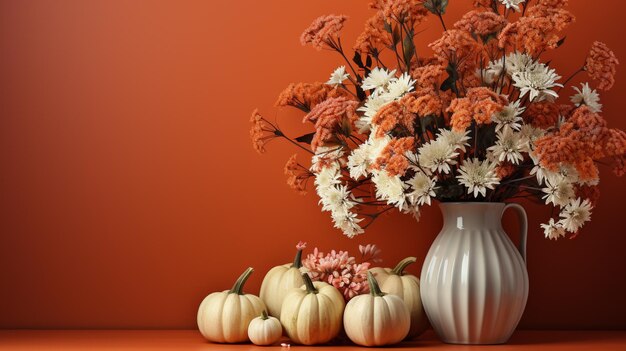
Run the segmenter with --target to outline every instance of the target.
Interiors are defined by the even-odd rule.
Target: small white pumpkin
[[[251,294],[243,294],[243,287],[246,281],[253,272],[253,268],[248,268],[237,280],[232,289],[221,292],[216,292],[209,295],[202,301],[198,310],[197,321],[198,327],[202,335],[209,341],[220,343],[238,343],[248,341],[248,327],[251,320],[262,313],[265,309],[265,305],[260,298]]]
[[[248,336],[252,343],[256,345],[263,346],[274,344],[276,342],[282,337],[282,326],[280,322],[277,318],[268,315],[264,309],[262,315],[253,319],[248,326]]]
[[[342,324],[342,315],[345,305],[344,297],[335,287],[324,282],[312,282],[308,274],[304,273],[302,277],[305,284],[300,288],[291,289],[285,297],[281,309],[280,320],[288,336],[295,344],[312,345],[325,343],[333,339],[339,334]]]
[[[420,294],[420,281],[416,276],[404,273],[404,271],[407,266],[416,262],[416,257],[407,257],[399,262],[394,269],[386,268],[374,268],[370,269],[379,283],[380,289],[385,293],[392,294],[401,297],[410,311],[411,315],[411,327],[406,339],[415,337],[423,333],[429,327],[429,322],[423,307]]]
[[[408,309],[401,298],[395,295],[386,294],[381,291],[372,273],[368,271],[368,281],[370,290],[370,294],[360,295],[355,297],[350,300],[346,306],[344,313],[344,328],[347,335],[354,343],[363,346],[380,346],[394,344],[403,340],[409,332],[410,324],[410,313]]]
[[[298,249],[293,264],[286,264],[274,267],[268,271],[262,282],[259,295],[267,307],[269,315],[276,317],[280,317],[282,303],[287,292],[294,288],[298,288],[304,284],[301,274],[302,262],[301,264],[302,249]]]

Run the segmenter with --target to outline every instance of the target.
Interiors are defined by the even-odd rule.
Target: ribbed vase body
[[[459,344],[496,344],[505,343],[513,333],[522,315],[527,301],[529,284],[526,266],[521,254],[503,230],[500,220],[506,204],[501,203],[449,203],[441,205],[444,218],[444,226],[427,254],[421,274],[421,296],[424,308],[435,331],[444,342]]]

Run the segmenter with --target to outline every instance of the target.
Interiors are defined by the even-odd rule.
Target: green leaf
[[[563,37],[563,38],[559,40],[556,44],[556,46],[557,48],[564,44],[564,43],[566,39],[566,37]]]
[[[446,8],[448,4],[448,0],[425,0],[423,4],[425,8],[429,11],[434,14],[439,15],[445,14]]]
[[[386,31],[391,34],[393,32],[391,24],[386,21],[384,21],[384,27],[385,31]]]
[[[455,65],[451,63],[449,63],[446,69],[447,74],[448,72],[448,77],[442,84],[440,88],[443,91],[452,90],[458,97],[459,93],[456,84],[459,78],[459,75]]]
[[[371,68],[372,64],[372,57],[369,55],[367,55],[366,60],[365,67],[367,68]]]
[[[415,52],[415,48],[413,40],[413,30],[409,30],[403,41],[403,46],[404,50],[403,54],[405,63],[408,65],[411,61],[411,57],[413,56]]]
[[[316,133],[314,132],[306,134],[305,134],[295,138],[295,140],[302,143],[311,144],[313,138]]]
[[[393,42],[393,46],[395,46],[400,42],[401,38],[400,32],[398,27],[396,27],[393,29],[392,36]]]
[[[363,68],[364,68],[363,62],[362,61],[361,56],[359,52],[355,51],[354,54],[353,61],[358,67]]]

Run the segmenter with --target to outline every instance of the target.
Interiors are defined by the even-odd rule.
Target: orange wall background
[[[277,94],[292,81],[325,81],[332,70],[341,63],[339,55],[300,46],[299,35],[318,14],[341,13],[351,16],[344,33],[344,43],[352,43],[371,14],[364,1],[147,1],[32,0],[0,1],[0,328],[194,328],[197,305],[211,291],[227,289],[246,266],[257,268],[246,289],[256,294],[264,274],[271,266],[292,261],[295,243],[305,239],[311,247],[346,249],[356,254],[358,244],[375,243],[383,250],[384,264],[391,265],[404,256],[415,255],[422,261],[442,222],[437,207],[425,210],[420,224],[398,213],[383,218],[364,235],[350,241],[334,229],[328,216],[320,212],[314,193],[301,197],[286,187],[282,165],[295,149],[274,141],[262,157],[254,152],[248,136],[250,111],[255,107],[294,134],[304,131],[300,114],[272,107]],[[532,289],[521,328],[626,328],[626,233],[623,222],[626,183],[604,168],[601,181],[602,198],[591,222],[576,240],[547,241],[537,226],[549,216],[548,208],[527,205],[531,220],[527,261]],[[593,40],[604,40],[626,62],[622,23],[626,3],[620,0],[604,1],[602,7],[591,1],[572,0],[570,8],[579,19],[567,32],[567,40],[553,63],[561,75],[567,76],[581,64]],[[615,88],[601,97],[610,126],[626,129],[623,105],[626,88],[626,68],[620,67]],[[428,53],[426,45],[442,32],[439,23],[431,18],[418,38],[417,49]],[[445,20],[451,25],[469,6],[470,1],[452,0]],[[409,270],[419,275],[419,266]]]

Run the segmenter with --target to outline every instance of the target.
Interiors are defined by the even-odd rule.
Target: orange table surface
[[[159,350],[219,350],[223,351],[260,350],[308,350],[339,349],[343,351],[354,350],[363,350],[367,348],[349,345],[304,346],[293,345],[289,348],[283,347],[279,344],[267,347],[259,347],[249,344],[228,345],[208,343],[195,330],[0,330],[0,350]],[[414,341],[404,342],[388,349],[414,349],[419,350],[434,349],[443,351],[450,350],[492,351],[511,350],[626,350],[626,331],[517,331],[508,343],[504,345],[478,346],[456,345],[444,344],[437,340],[433,333],[429,332]],[[374,348],[378,350],[388,348]]]

